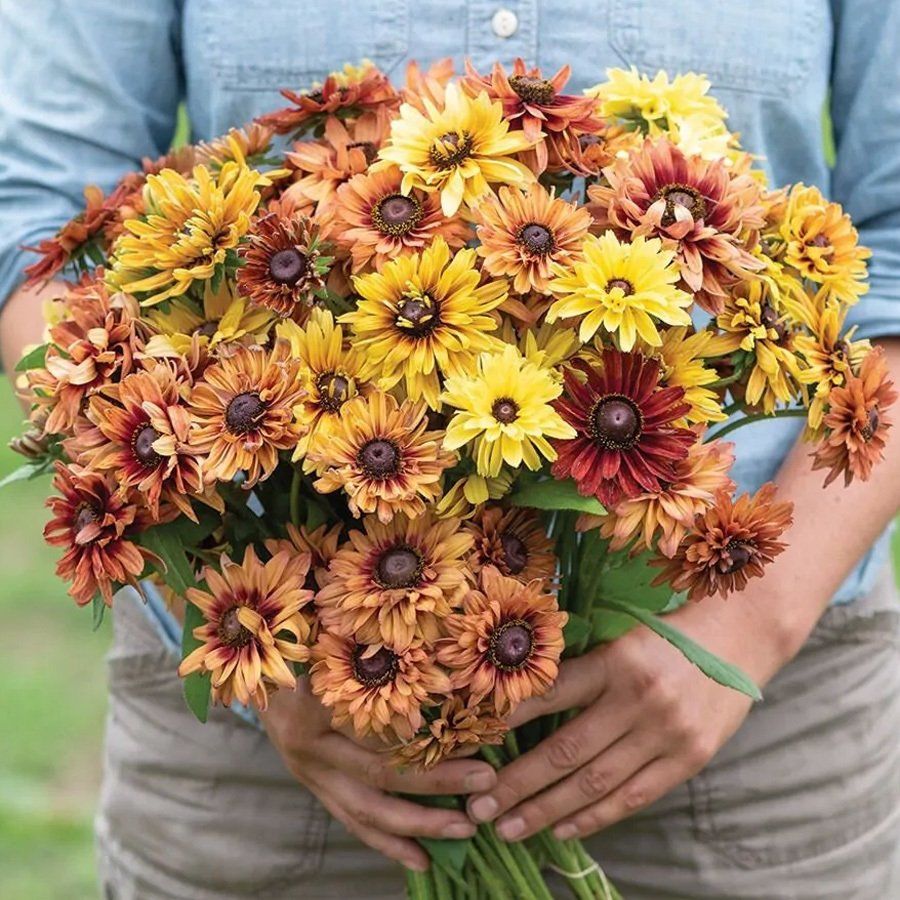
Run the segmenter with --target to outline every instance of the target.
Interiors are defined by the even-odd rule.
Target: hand
[[[451,795],[491,789],[496,782],[496,773],[488,764],[475,760],[454,760],[443,763],[428,772],[396,771],[384,753],[365,747],[331,728],[328,712],[310,691],[307,679],[300,678],[295,691],[279,691],[271,698],[268,710],[260,716],[274,746],[297,781],[312,791],[329,812],[364,843],[410,869],[424,872],[429,866],[428,855],[413,837],[466,838],[475,833],[475,827],[462,811],[428,808],[390,794]]]
[[[498,833],[507,840],[520,840],[552,825],[558,839],[586,836],[611,825],[645,807],[699,771],[739,727],[752,705],[747,697],[710,680],[669,644],[641,626],[611,643],[561,665],[559,677],[551,694],[523,703],[510,719],[513,726],[547,713],[582,707],[582,712],[534,749],[500,770],[498,784],[490,792],[470,798],[468,808],[473,821],[498,820]],[[698,637],[695,628],[693,636],[714,652],[723,652],[713,633]],[[749,673],[759,680],[764,665],[749,666]],[[693,609],[684,618],[696,618]]]

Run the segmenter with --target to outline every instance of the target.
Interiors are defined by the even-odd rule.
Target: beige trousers
[[[589,841],[590,848],[629,900],[893,900],[900,897],[900,604],[889,572],[876,589],[854,605],[829,609],[800,655],[780,673],[738,733],[704,772],[645,812]],[[264,735],[225,709],[214,710],[207,725],[198,724],[184,706],[174,658],[167,653],[132,594],[118,597],[109,665],[110,696],[103,786],[96,826],[100,880],[106,900],[304,900],[316,898],[402,898],[403,878],[399,867],[360,845],[288,774]]]

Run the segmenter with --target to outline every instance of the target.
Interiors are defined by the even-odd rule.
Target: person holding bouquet
[[[760,705],[718,684],[643,626],[561,665],[552,689],[515,707],[511,725],[581,709],[537,746],[497,770],[475,758],[450,759],[426,771],[397,768],[331,717],[305,677],[248,710],[252,692],[237,686],[232,709],[214,708],[203,726],[184,708],[177,669],[183,604],[126,590],[116,596],[103,790],[97,820],[98,861],[106,897],[401,897],[402,869],[427,869],[429,857],[417,839],[466,839],[488,821],[504,841],[516,842],[549,828],[561,839],[581,837],[627,898],[886,898],[900,892],[900,617],[885,533],[900,505],[900,449],[890,441],[870,478],[823,491],[797,422],[772,418],[735,433],[733,479],[751,494],[772,479],[794,506],[787,550],[726,601],[712,595],[666,616],[687,636],[744,671],[765,691]],[[442,2],[319,3],[160,0],[151,4],[5,2],[0,26],[0,343],[7,372],[43,332],[42,306],[62,288],[24,286],[25,247],[41,246],[50,278],[54,251],[67,252],[59,228],[81,209],[84,182],[109,190],[143,159],[167,154],[181,102],[210,159],[223,150],[214,138],[261,115],[260,127],[290,134],[297,115],[324,110],[323,90],[286,94],[292,105],[275,113],[281,88],[303,88],[364,57],[399,84],[411,59],[408,81],[426,98],[448,79],[437,60],[450,55],[469,88],[497,95],[517,137],[535,108],[589,118],[584,95],[611,68],[633,66],[588,94],[607,115],[670,131],[678,121],[683,143],[743,166],[728,140],[689,110],[721,109],[692,79],[640,79],[639,72],[706,73],[745,150],[759,157],[772,183],[818,184],[854,218],[862,244],[872,249],[869,292],[849,312],[855,338],[880,345],[887,372],[900,376],[900,72],[900,1],[820,0],[700,3]],[[278,316],[287,292],[271,286],[324,280],[325,267],[292,271],[290,253],[262,272],[254,255],[306,240],[307,261],[318,252],[305,234],[284,235],[263,225],[237,279]],[[289,153],[300,203],[309,199],[304,173],[317,192],[340,189],[353,172],[332,170],[327,145],[368,165],[379,140],[346,141],[339,124]],[[270,474],[266,459],[235,457],[214,442],[217,393],[198,391],[192,401],[222,481],[239,473],[252,484]],[[399,361],[367,337],[360,344],[393,360],[409,393],[464,408],[470,386]],[[690,171],[667,198],[662,224],[728,213],[741,198],[694,191]],[[472,197],[460,186],[427,207],[436,248],[462,247],[464,233],[452,217]],[[553,315],[566,319],[579,286],[510,267],[504,274],[521,294],[536,283],[554,294]],[[612,153],[588,196],[604,212],[634,200]],[[221,331],[225,315],[211,287],[202,318],[184,323],[175,351],[186,360],[208,324]],[[530,163],[546,169],[548,152],[589,176],[593,142],[541,144]],[[843,219],[825,219],[812,261],[823,266],[849,241]],[[713,594],[720,584],[703,585],[675,554],[669,577],[691,595]],[[239,432],[264,413],[246,392],[224,413]],[[190,603],[210,605],[246,587],[231,569],[213,593],[187,592]],[[320,589],[316,602],[331,616],[339,613],[353,574]],[[834,278],[853,294],[862,257],[853,242]],[[382,244],[357,240],[345,249],[348,266],[364,270]],[[70,224],[72,245],[82,241],[104,199],[87,195],[88,211]],[[466,810],[420,806],[415,795],[467,795]],[[178,475],[186,489],[162,496],[164,501],[203,490],[188,460]],[[229,326],[245,335],[270,326],[245,308]],[[411,213],[398,194],[383,234],[396,235]],[[423,295],[406,307],[410,335],[419,328],[431,300]],[[711,315],[718,315],[714,274],[694,287]],[[352,663],[377,681],[388,659],[376,652]],[[289,411],[301,395],[273,376],[267,386]],[[177,285],[147,280],[164,317]],[[628,408],[609,407],[606,427],[613,436],[628,428]],[[396,415],[397,433],[415,442],[428,425]],[[209,640],[223,642],[248,624],[225,616]],[[502,300],[488,283],[470,288],[487,313]],[[826,104],[837,151],[830,167],[821,127]],[[329,683],[317,693],[354,709],[342,683]],[[558,441],[574,436],[572,406],[554,426]],[[402,580],[409,558],[400,554],[379,577]],[[278,453],[304,438],[282,421]],[[365,77],[350,72],[340,89],[364,95]],[[378,441],[367,444],[369,471],[385,465]],[[877,454],[863,449],[853,475],[868,475]],[[399,138],[381,156],[402,166],[405,159]],[[55,406],[52,415],[78,417],[80,400]],[[801,231],[807,193],[791,190]],[[479,226],[484,250],[502,220]],[[825,453],[816,462],[838,475],[842,462]],[[367,316],[364,275],[354,328]],[[467,148],[442,142],[440,164]],[[781,530],[788,518],[756,495]],[[427,463],[438,476],[450,463],[438,454]],[[875,435],[887,423],[872,415],[863,427]],[[347,383],[328,382],[325,398],[347,391]],[[399,615],[391,625],[400,644],[407,624]],[[756,264],[736,253],[729,272]],[[131,448],[152,460],[155,442]],[[221,365],[241,370],[241,352]],[[243,565],[264,570],[250,550]],[[280,569],[287,582],[307,574]],[[502,248],[490,265],[504,268]]]

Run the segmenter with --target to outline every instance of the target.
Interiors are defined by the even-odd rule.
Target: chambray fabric
[[[428,62],[451,54],[459,68],[466,56],[483,72],[496,58],[508,65],[517,55],[549,72],[569,62],[572,67],[571,92],[601,81],[606,67],[634,65],[644,72],[706,72],[747,148],[760,156],[773,184],[802,181],[819,185],[853,215],[864,243],[872,248],[871,291],[850,315],[863,337],[900,334],[900,0],[469,0],[380,0],[368,3],[302,0],[5,0],[0,5],[0,298],[17,286],[28,257],[19,248],[49,235],[80,207],[83,185],[93,182],[107,188],[143,157],[159,155],[170,145],[178,103],[185,99],[196,139],[207,139],[283,103],[278,87],[304,87],[346,62],[368,57],[400,81],[408,59]],[[760,423],[737,432],[735,477],[742,489],[752,490],[773,476],[800,431],[797,419]],[[835,603],[851,602],[870,588],[889,551],[883,537],[837,592]],[[829,101],[837,147],[836,168],[827,166],[822,133],[822,110]],[[515,28],[502,38],[491,22],[502,7],[513,14]]]

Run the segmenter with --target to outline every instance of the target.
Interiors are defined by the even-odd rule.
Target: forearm
[[[794,503],[794,523],[785,536],[788,547],[767,569],[763,578],[751,581],[745,590],[724,600],[716,597],[686,606],[676,614],[681,626],[703,643],[708,640],[714,650],[743,667],[762,685],[798,652],[843,580],[894,518],[900,505],[900,439],[896,430],[889,435],[884,460],[876,466],[869,482],[854,481],[847,489],[840,480],[823,490],[823,472],[811,470],[811,445],[799,442],[785,461],[776,479],[781,497]],[[894,382],[900,382],[900,338],[882,342]]]
[[[61,294],[66,285],[60,281],[53,281],[44,286],[30,289],[20,288],[13,293],[0,314],[0,355],[4,371],[13,379],[15,367],[25,347],[30,344],[41,343],[44,328],[42,310],[44,300]]]

